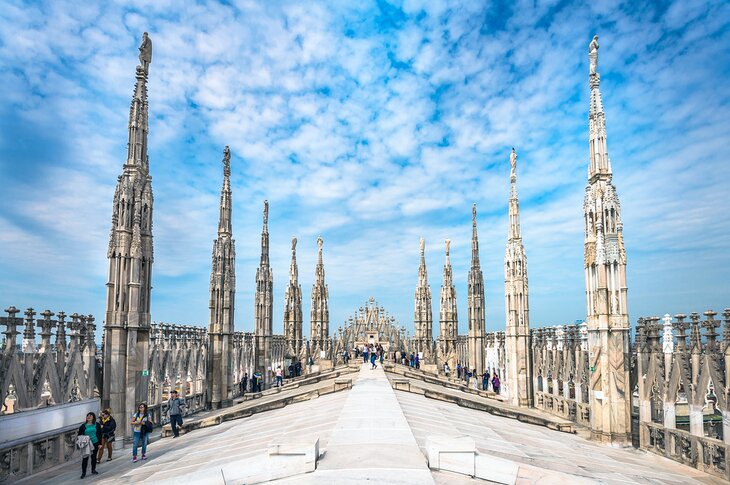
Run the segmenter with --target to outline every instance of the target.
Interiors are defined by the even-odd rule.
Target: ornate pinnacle
[[[230,151],[229,146],[225,146],[224,151],[224,156],[223,160],[224,168],[224,177],[228,178],[229,176],[230,178]]]

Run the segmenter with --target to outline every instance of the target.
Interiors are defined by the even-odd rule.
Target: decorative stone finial
[[[423,257],[425,253],[425,241],[423,237],[421,237],[419,242],[420,252]]]
[[[268,223],[268,217],[269,207],[268,200],[265,200],[264,203],[264,209],[263,218],[264,226],[266,227]]]
[[[450,246],[451,242],[450,239],[446,239],[445,241],[446,253],[447,258],[450,254]]]
[[[292,252],[294,253],[296,251],[297,239],[294,235],[292,238]]]
[[[225,146],[224,151],[224,156],[223,160],[224,168],[224,176],[226,177],[230,177],[230,151],[229,146]]]
[[[510,161],[511,169],[510,176],[512,180],[516,180],[516,169],[517,155],[514,147],[512,147],[512,150],[510,156]]]

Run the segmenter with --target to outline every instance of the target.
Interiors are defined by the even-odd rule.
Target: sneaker
[[[138,458],[135,456],[132,461],[134,463],[138,462]]]
[[[145,454],[142,455],[142,460],[147,460],[147,458]]]
[[[111,457],[106,460],[107,462],[112,461],[112,458]]]
[[[90,472],[94,475],[98,475],[99,474],[96,470],[92,470],[92,472]]]

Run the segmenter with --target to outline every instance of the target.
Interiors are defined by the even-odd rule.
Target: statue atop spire
[[[598,50],[599,46],[598,41],[598,36],[595,34],[592,40],[589,45],[589,55],[590,71],[590,75],[597,75],[598,54]]]
[[[269,207],[268,200],[265,200],[264,203],[263,222],[265,230],[267,228]]]
[[[228,144],[224,149],[224,156],[223,160],[224,168],[224,177],[230,177],[230,150]]]
[[[425,251],[425,241],[423,237],[421,237],[419,242],[420,252],[420,253],[423,258]]]
[[[294,256],[296,252],[297,239],[294,235],[292,238],[292,252]]]
[[[143,34],[142,42],[139,48],[140,53],[139,54],[140,65],[145,73],[146,75],[148,72],[148,68],[151,63],[152,55],[152,42],[146,31]]]
[[[450,246],[451,242],[450,239],[446,239],[445,242],[446,251],[445,249],[447,259],[447,261],[450,255]]]
[[[510,156],[510,161],[511,169],[510,176],[511,180],[515,180],[516,178],[516,169],[517,155],[514,147],[512,147],[512,150]]]

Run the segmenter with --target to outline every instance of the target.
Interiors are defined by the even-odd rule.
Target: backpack
[[[142,429],[144,433],[150,433],[152,432],[154,428],[154,424],[148,419],[144,424]]]

